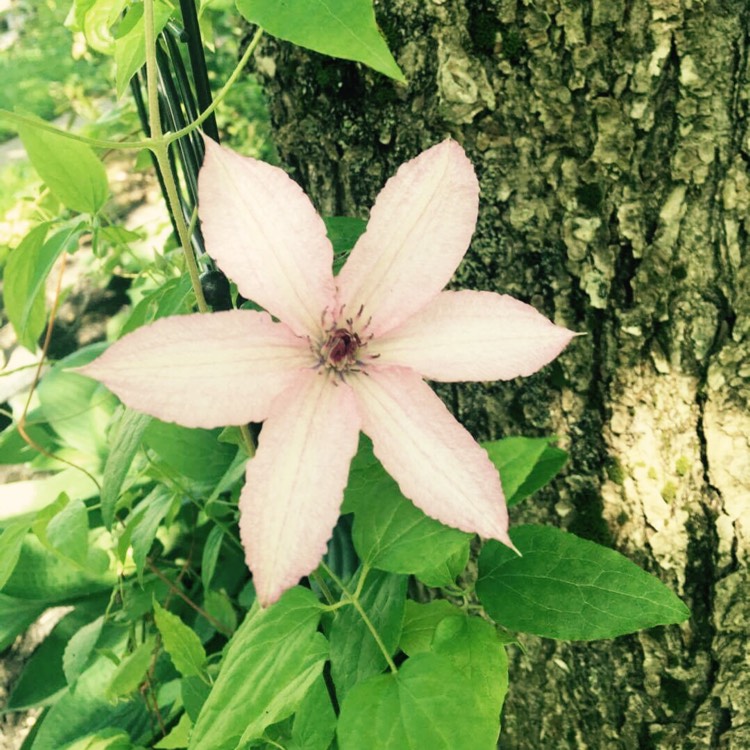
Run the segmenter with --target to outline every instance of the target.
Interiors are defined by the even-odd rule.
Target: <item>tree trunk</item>
[[[515,651],[501,744],[506,749],[750,748],[750,674],[746,659],[750,614],[747,559],[750,546],[750,306],[748,242],[750,216],[748,104],[750,93],[750,8],[744,0],[395,0],[375,7],[382,30],[410,83],[405,88],[355,64],[331,60],[270,39],[256,59],[269,94],[279,156],[325,214],[365,216],[377,192],[398,164],[449,135],[463,144],[479,173],[482,191],[479,223],[470,252],[458,272],[455,286],[504,291],[531,303],[554,320],[582,333],[556,363],[530,379],[486,386],[455,386],[441,394],[480,440],[511,434],[558,434],[572,461],[555,487],[512,511],[512,522],[547,522],[616,548],[670,585],[690,605],[694,617],[682,627],[660,628],[606,642],[569,644],[523,636],[526,655]]]

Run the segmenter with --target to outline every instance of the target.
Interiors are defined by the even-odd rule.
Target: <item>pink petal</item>
[[[410,367],[430,379],[440,381],[481,381],[504,380],[532,374],[558,356],[575,334],[554,324],[530,306],[511,297],[490,292],[466,291],[444,291],[404,323],[369,344],[367,354],[380,354],[378,365],[389,363]]]
[[[273,603],[289,588],[317,567],[324,554],[338,516],[351,461],[357,449],[360,421],[352,388],[323,373],[306,372],[299,374],[294,384],[276,399],[262,430],[256,455],[248,464],[246,482],[240,498],[240,531],[248,565],[252,572],[257,596],[263,607]]]
[[[268,314],[242,310],[168,317],[130,333],[108,348],[99,358],[77,371],[102,382],[128,406],[166,421],[176,422],[184,426],[210,428],[264,420],[268,412],[273,398],[295,380],[300,369],[313,367],[314,363],[307,341],[296,336],[284,324],[273,322]]]
[[[498,474],[486,453],[448,411],[444,404],[413,370],[396,367],[369,367],[368,375],[350,379],[362,416],[362,429],[373,441],[374,453],[398,484],[403,494],[428,515],[447,525],[495,539],[512,546],[507,533],[508,515]]]
[[[199,176],[199,214],[208,252],[238,287],[243,296],[254,301],[280,319],[300,335],[319,331],[322,311],[333,305],[335,290],[332,273],[333,250],[323,222],[302,190],[283,170],[252,158],[244,157],[205,138],[206,154]]]
[[[361,236],[337,279],[341,300],[355,314],[363,305],[365,318],[372,316],[371,332],[377,335],[394,327],[418,310],[441,290],[450,279],[468,248],[477,218],[479,185],[473,168],[462,149],[455,141],[447,140],[402,165],[386,184],[375,202],[365,234]]]

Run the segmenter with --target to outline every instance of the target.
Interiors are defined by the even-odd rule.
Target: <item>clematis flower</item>
[[[282,170],[206,141],[206,158],[199,176],[199,213],[208,252],[245,298],[255,301],[268,312],[241,310],[163,318],[126,336],[81,371],[109,387],[128,406],[169,422],[204,428],[264,421],[256,454],[248,463],[239,505],[241,537],[260,603],[267,606],[319,565],[337,518],[360,430],[371,438],[375,454],[413,504],[442,523],[509,544],[508,515],[498,474],[485,452],[456,420],[422,378],[445,382],[504,380],[532,374],[557,356],[573,336],[526,304],[504,295],[479,291],[442,291],[468,248],[477,218],[479,185],[473,168],[459,144],[447,139],[401,166],[377,197],[368,224],[337,278],[332,275],[333,252],[324,224],[304,192]]]

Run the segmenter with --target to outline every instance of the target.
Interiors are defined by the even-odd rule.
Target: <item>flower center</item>
[[[327,355],[327,363],[336,369],[348,368],[348,366],[356,362],[356,356],[361,344],[359,336],[356,332],[342,328],[338,328],[331,333],[323,348]]]
[[[326,310],[323,315],[323,336],[316,342],[309,342],[318,362],[317,367],[322,371],[333,371],[342,381],[346,372],[361,372],[369,360],[374,359],[377,355],[366,355],[365,351],[373,335],[367,332],[371,320],[363,318],[363,307],[354,317],[344,317],[344,307],[336,311]],[[326,317],[331,321],[326,328]]]

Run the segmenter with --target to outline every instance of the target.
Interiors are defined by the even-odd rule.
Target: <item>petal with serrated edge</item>
[[[272,321],[268,313],[240,310],[206,314],[197,314],[162,318],[127,335],[111,346],[98,359],[75,371],[104,383],[128,406],[166,421],[176,422],[184,426],[211,428],[263,420],[268,414],[273,398],[296,379],[300,370],[313,368],[314,362],[307,340],[294,335],[286,325]]]
[[[257,453],[248,463],[246,481],[240,497],[240,534],[259,601],[264,606],[272,604],[281,594],[315,569],[321,561],[338,517],[351,461],[357,450],[360,420],[353,392],[349,386],[336,380],[330,374],[305,372],[299,375],[296,381],[276,399],[261,432]]]
[[[506,380],[534,373],[559,355],[575,334],[551,322],[532,307],[509,296],[488,292],[464,290],[442,292],[415,315],[368,346],[368,354],[379,354],[378,365],[395,364],[412,368],[431,380],[449,382]]]
[[[204,138],[207,153],[199,175],[199,215],[207,250],[227,276],[235,282],[243,296],[255,302],[283,321],[299,335],[319,333],[323,309],[333,306],[335,290],[332,272],[333,251],[322,220],[303,191],[283,170],[220,146],[210,139]]]
[[[507,532],[508,516],[498,473],[486,453],[448,411],[443,403],[417,373],[406,368],[390,367],[369,367],[366,375],[350,378],[362,418],[362,430],[372,439],[374,453],[386,470],[398,483],[403,494],[428,515],[447,525],[488,538],[493,538],[512,546]]]
[[[429,149],[400,167],[395,175],[387,182],[373,206],[367,228],[356,244],[337,279],[341,301],[353,315],[363,306],[365,318],[373,317],[369,331],[376,336],[396,326],[418,310],[440,291],[450,279],[468,248],[477,218],[479,186],[473,167],[462,149],[455,141],[447,140]]]

